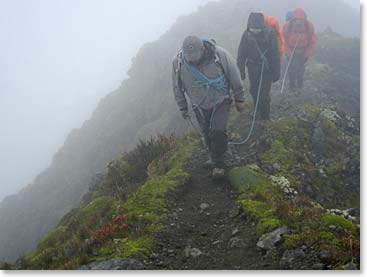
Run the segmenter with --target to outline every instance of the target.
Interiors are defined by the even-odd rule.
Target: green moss
[[[184,170],[187,163],[197,142],[192,140],[186,140],[176,143],[170,138],[167,142],[161,137],[162,144],[152,142],[141,145],[139,149],[150,153],[141,153],[137,150],[128,156],[133,162],[129,161],[122,157],[118,158],[109,169],[109,174],[101,184],[107,184],[112,180],[124,182],[129,182],[129,178],[138,171],[146,170],[145,175],[149,177],[135,192],[127,195],[127,199],[118,197],[118,195],[106,196],[110,193],[103,194],[103,189],[95,192],[89,203],[83,205],[67,214],[61,221],[62,225],[47,235],[38,246],[37,251],[26,257],[24,268],[33,269],[74,269],[81,265],[91,261],[101,261],[115,257],[128,257],[138,255],[145,255],[150,253],[155,233],[161,230],[163,226],[161,220],[167,217],[167,204],[164,198],[166,193],[170,190],[185,183],[190,175]],[[105,231],[112,226],[118,228],[113,220],[117,215],[129,213],[125,221],[128,227],[125,232],[113,231]],[[151,167],[137,168],[137,164],[146,164],[138,159],[143,156],[151,158],[156,156],[155,160],[150,161]],[[93,234],[97,230],[108,234],[103,238],[97,237]],[[97,248],[99,253],[97,258],[90,253]],[[163,155],[159,155],[163,148],[167,150]]]
[[[86,224],[88,224],[91,220],[95,220],[98,217],[100,217],[114,209],[114,207],[118,204],[114,198],[107,196],[101,196],[97,198],[96,198],[91,202],[82,208],[78,216],[81,225]]]
[[[123,206],[125,211],[133,214],[133,218],[131,219],[145,226],[142,236],[132,237],[122,243],[122,249],[124,249],[122,256],[127,257],[134,254],[139,253],[145,254],[150,248],[153,238],[153,234],[161,230],[162,226],[161,219],[164,218],[167,212],[167,204],[163,196],[170,190],[185,183],[189,176],[187,172],[184,171],[184,167],[191,156],[194,146],[194,142],[185,144],[180,144],[179,148],[172,154],[173,155],[160,166],[169,169],[164,176],[156,176],[160,174],[153,174],[151,171],[151,177],[135,194],[131,196]]]
[[[256,227],[256,233],[258,237],[262,236],[264,234],[272,231],[279,227],[281,227],[281,223],[278,219],[274,218],[264,218],[259,221]]]
[[[270,150],[263,156],[262,161],[264,163],[268,164],[272,164],[276,163],[280,164],[282,168],[287,169],[291,167],[292,163],[295,159],[292,154],[290,150],[286,149],[282,141],[278,140],[276,140],[272,142]]]
[[[256,233],[258,237],[264,234],[272,231],[282,225],[279,219],[277,219],[274,210],[267,204],[263,202],[251,200],[238,200],[239,203],[244,211],[245,214],[248,218],[257,222],[256,229]]]
[[[339,239],[338,239],[334,233],[327,231],[321,231],[319,237],[320,241],[324,244],[332,245],[338,247],[342,244],[341,243]]]
[[[284,239],[285,239],[284,243],[284,247],[287,249],[293,249],[298,247],[304,244],[307,245],[307,243],[305,243],[305,239],[302,233],[296,233],[294,234],[288,234],[284,235]]]
[[[138,255],[142,255],[144,256],[150,253],[152,248],[153,242],[153,238],[150,236],[144,236],[134,239],[129,239],[123,242],[122,247],[122,257],[124,258],[131,257],[138,254]]]
[[[283,118],[269,124],[268,138],[271,141],[270,148],[262,154],[260,156],[261,163],[270,165],[277,164],[280,166],[279,174],[284,176],[295,186],[300,184],[298,177],[291,173],[299,166],[303,169],[309,168],[313,168],[313,164],[311,161],[310,152],[311,154],[310,135],[312,132],[311,125],[299,120],[296,118]]]
[[[65,235],[67,228],[68,227],[63,226],[59,226],[54,230],[48,233],[45,238],[41,240],[38,246],[38,249],[41,250],[45,249],[49,247],[54,247],[58,244],[62,243],[65,239]]]
[[[246,167],[238,167],[231,170],[230,170],[229,174],[229,178],[230,180],[232,185],[241,192],[255,191],[256,189],[263,188],[271,185],[268,177],[266,175],[259,172],[254,171]]]
[[[268,177],[265,173],[255,171],[247,167],[238,167],[230,170],[229,177],[231,183],[238,191],[243,192],[238,198],[238,202],[242,208],[247,218],[257,222],[256,232],[259,237],[263,234],[272,231],[281,225],[280,221],[276,216],[271,203],[275,197],[279,196],[279,192],[278,189],[271,185],[270,179]]]
[[[251,219],[257,221],[270,217],[274,215],[274,210],[271,209],[266,203],[258,201],[246,200],[239,200],[240,205],[241,205],[244,210],[246,215]]]
[[[356,231],[356,227],[353,223],[346,219],[341,216],[332,214],[324,214],[321,218],[321,222],[324,228],[328,228],[331,224],[332,225],[344,228],[345,229],[354,232]]]
[[[167,169],[165,164],[163,160],[155,160],[149,164],[148,169],[148,178],[152,178],[162,176],[166,173]]]
[[[342,177],[349,163],[359,153],[346,153],[347,145],[358,145],[358,141],[349,134],[345,134],[343,130],[332,121],[320,117],[321,108],[309,104],[295,107],[294,111],[303,110],[301,114],[305,120],[300,120],[296,117],[292,118],[285,118],[269,123],[266,133],[268,147],[262,154],[260,151],[260,164],[265,165],[279,164],[280,168],[277,172],[280,176],[286,177],[295,188],[305,182],[299,173],[303,172],[303,176],[308,176],[307,184],[312,187],[313,192],[327,197],[326,202],[333,198],[332,207],[339,206],[347,202],[346,198],[355,198],[351,193],[345,194],[345,187]],[[317,250],[326,249],[332,253],[332,265],[344,264],[351,256],[351,244],[353,243],[354,258],[359,256],[359,239],[358,228],[351,222],[342,217],[314,211],[306,208],[311,206],[311,199],[300,194],[290,199],[268,182],[267,175],[261,172],[257,174],[245,168],[236,168],[230,172],[230,182],[242,193],[237,200],[247,217],[256,222],[256,232],[258,237],[281,226],[286,225],[293,230],[292,234],[286,235],[284,247],[288,249],[301,247],[303,245],[312,246]],[[322,175],[315,165],[311,136],[314,127],[319,121],[323,130],[325,137],[327,163],[322,168],[327,176]],[[335,233],[330,231],[329,225],[341,226],[347,232]],[[328,202],[320,203],[326,207]]]

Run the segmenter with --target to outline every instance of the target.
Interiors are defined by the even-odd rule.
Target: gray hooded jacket
[[[173,88],[175,99],[181,111],[188,110],[188,106],[185,94],[185,92],[190,99],[192,105],[204,109],[211,109],[216,105],[222,103],[226,99],[232,99],[231,91],[236,102],[244,102],[244,91],[243,84],[241,80],[240,73],[235,60],[228,51],[210,42],[205,42],[204,45],[206,49],[204,59],[196,68],[208,78],[211,79],[216,79],[223,75],[226,83],[226,89],[220,91],[212,87],[207,87],[204,85],[198,85],[197,79],[191,70],[186,66],[181,50],[173,62],[173,70],[172,74],[173,84]]]

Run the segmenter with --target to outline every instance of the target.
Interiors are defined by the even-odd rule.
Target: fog
[[[49,165],[53,155],[62,145],[69,131],[80,126],[83,121],[89,118],[100,98],[117,88],[125,77],[132,58],[143,43],[157,39],[169,28],[179,15],[190,13],[209,0],[167,1],[138,0],[129,2],[118,0],[101,1],[97,0],[0,0],[0,32],[1,36],[0,51],[0,124],[1,128],[0,143],[0,201],[7,195],[15,193],[32,181],[34,177]]]
[[[360,9],[360,4],[361,6],[360,0],[342,0],[347,3],[352,7],[355,9]]]
[[[101,97],[118,87],[130,65],[130,61],[144,42],[155,40],[168,29],[178,16],[191,13],[200,5],[205,4],[209,0],[163,1],[138,0],[129,2],[118,0],[101,1],[97,0],[0,0],[0,31],[2,42],[0,46],[0,124],[1,128],[0,139],[0,201],[7,195],[15,193],[32,181],[35,176],[49,165],[53,155],[62,145],[68,133],[74,128],[78,128],[84,120],[88,119]],[[358,10],[359,0],[344,0]]]

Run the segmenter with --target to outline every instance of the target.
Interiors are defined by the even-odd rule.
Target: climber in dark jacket
[[[186,96],[190,99],[191,104],[204,136],[210,155],[210,157],[205,166],[223,170],[224,164],[224,155],[227,149],[227,138],[226,127],[232,100],[234,100],[236,105],[237,111],[241,112],[244,108],[244,90],[239,71],[235,60],[228,51],[219,46],[212,40],[203,40],[195,36],[189,36],[184,40],[182,48],[173,62],[173,68],[172,75],[174,96],[180,110],[184,119],[189,119],[189,111]]]
[[[270,93],[272,83],[278,81],[280,77],[280,58],[277,35],[273,29],[266,27],[265,26],[263,13],[251,13],[248,20],[247,30],[244,33],[238,51],[237,63],[240,70],[242,79],[246,79],[246,68],[247,66],[250,83],[250,92],[256,105],[259,89],[259,85],[261,85],[257,112],[262,120],[270,120]]]

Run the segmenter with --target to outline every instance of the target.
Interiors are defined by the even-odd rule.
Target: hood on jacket
[[[305,20],[307,16],[306,15],[305,11],[301,8],[297,8],[297,10],[296,8],[293,14],[293,19],[298,19]]]
[[[252,29],[256,29],[263,30],[265,27],[264,19],[264,15],[261,13],[251,13],[248,19],[247,29],[249,30]]]

